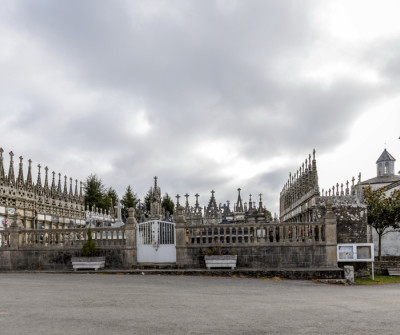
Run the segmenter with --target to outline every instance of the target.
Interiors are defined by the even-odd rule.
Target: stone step
[[[176,263],[141,263],[137,264],[137,269],[175,269],[177,268]]]

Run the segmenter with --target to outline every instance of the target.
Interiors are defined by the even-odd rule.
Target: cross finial
[[[249,200],[251,203],[252,195],[252,194],[249,195],[250,200]]]
[[[262,194],[260,192],[259,196],[260,198],[260,203],[262,200]]]
[[[215,191],[214,190],[211,191],[212,195],[213,197],[215,193]]]
[[[179,205],[179,201],[180,195],[178,194],[176,195],[177,201],[177,207]]]
[[[122,220],[121,209],[125,207],[122,205],[121,204],[121,203],[118,199],[117,204],[117,205],[113,207],[117,209],[117,218],[118,222],[121,222]]]
[[[41,166],[41,164],[38,164],[37,166],[40,172]]]

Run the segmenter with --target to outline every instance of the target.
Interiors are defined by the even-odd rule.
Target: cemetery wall
[[[325,245],[294,246],[290,246],[280,245],[282,246],[258,247],[232,247],[222,248],[224,254],[237,254],[237,267],[244,268],[320,268],[327,267],[327,250]],[[185,262],[180,266],[184,268],[205,268],[204,256],[207,249],[198,247],[184,247],[185,257]]]
[[[55,270],[68,271],[72,270],[71,257],[81,257],[80,250],[74,249],[66,249],[60,250],[54,249],[32,250],[4,250],[0,250],[0,271],[38,270]],[[105,267],[112,269],[128,269],[132,267],[129,257],[129,252],[124,249],[98,249],[98,256],[106,256],[106,262]]]

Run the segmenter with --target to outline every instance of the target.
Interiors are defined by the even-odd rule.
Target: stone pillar
[[[326,204],[326,212],[324,220],[325,226],[325,231],[326,253],[326,267],[337,267],[337,223],[336,216],[332,210],[332,203],[329,199]]]
[[[18,225],[16,219],[9,227],[8,231],[10,232],[9,241],[10,244],[10,248],[17,250],[19,247],[19,235],[18,231],[19,231]]]
[[[125,253],[124,258],[124,267],[129,269],[137,265],[137,259],[136,236],[136,232],[137,222],[135,216],[135,208],[128,208],[128,218],[125,224],[125,228],[126,242],[124,253]]]
[[[352,266],[344,266],[344,276],[348,284],[355,284],[354,273],[354,267]]]
[[[16,216],[15,219],[9,227],[8,230],[10,234],[9,237],[9,246],[10,244],[9,253],[9,262],[10,270],[16,270],[18,269],[19,243],[19,229],[17,221],[17,220]]]
[[[187,264],[187,247],[185,241],[185,234],[186,220],[184,214],[184,209],[182,206],[178,206],[177,210],[177,214],[175,222],[176,240],[176,264],[178,268],[184,268]]]

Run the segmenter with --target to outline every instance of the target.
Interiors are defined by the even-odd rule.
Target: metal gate
[[[137,224],[137,263],[176,263],[175,232],[175,224],[172,222],[154,220]]]

